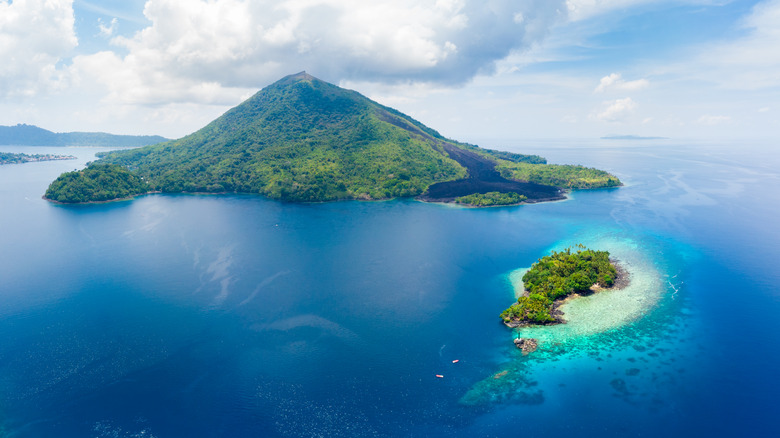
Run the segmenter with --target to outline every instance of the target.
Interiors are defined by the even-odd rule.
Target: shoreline
[[[562,195],[558,197],[543,199],[526,200],[521,202],[509,204],[485,205],[479,205],[465,204],[454,202],[455,198],[427,198],[422,195],[419,195],[413,198],[414,200],[425,203],[460,207],[478,209],[486,208],[509,207],[531,204],[545,203],[550,202],[560,202],[569,200],[571,198],[568,197],[569,191],[562,191]],[[396,198],[399,199],[408,199],[406,198]]]
[[[553,303],[553,315],[558,322],[552,323],[547,325],[565,324],[568,322],[564,319],[565,313],[559,308],[577,298],[590,296],[605,291],[619,291],[628,287],[631,283],[629,272],[618,259],[612,259],[610,263],[615,267],[617,275],[612,286],[604,288],[595,283],[586,293],[573,293],[562,299],[555,300]]]
[[[113,202],[128,201],[142,196],[158,194],[195,195],[250,195],[262,197],[268,200],[286,203],[309,204],[314,204],[351,201],[366,202],[385,202],[395,200],[412,200],[428,204],[435,204],[477,209],[486,208],[510,207],[528,204],[534,204],[550,202],[561,202],[571,199],[566,196],[569,191],[564,191],[562,196],[553,198],[528,200],[519,203],[511,204],[479,206],[467,204],[453,203],[454,199],[444,198],[440,199],[430,198],[426,199],[422,195],[401,197],[368,199],[364,198],[344,198],[328,200],[303,202],[299,201],[293,201],[282,199],[271,198],[262,194],[249,192],[231,192],[227,191],[219,192],[173,192],[151,191],[127,197],[96,201],[74,202],[72,203],[59,201],[48,198],[44,195],[41,196],[42,199],[55,204],[64,205],[78,205],[101,204]]]
[[[502,323],[508,327],[514,329],[520,328],[550,326],[565,324],[568,322],[565,318],[565,313],[559,308],[577,298],[586,297],[605,291],[619,291],[628,288],[631,284],[631,273],[618,258],[611,258],[610,261],[615,268],[617,274],[612,286],[608,287],[602,287],[596,284],[590,287],[589,292],[581,293],[573,293],[563,298],[557,299],[553,301],[551,316],[556,320],[548,323],[535,323],[511,321]],[[520,296],[528,296],[528,291],[524,289]]]
[[[104,204],[116,202],[130,201],[143,196],[154,194],[160,194],[163,192],[157,191],[153,191],[122,198],[116,198],[108,200],[94,201],[76,202],[72,203],[59,201],[48,198],[44,195],[41,196],[41,199],[54,204],[61,205],[70,205],[74,206],[79,205]]]

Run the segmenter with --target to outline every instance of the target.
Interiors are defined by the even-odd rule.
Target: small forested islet
[[[514,304],[499,315],[504,322],[512,327],[537,324],[552,324],[564,322],[556,310],[554,305],[572,294],[588,293],[595,286],[606,288],[613,286],[618,275],[615,265],[610,260],[608,251],[592,250],[579,243],[573,252],[571,247],[559,252],[553,251],[550,255],[541,258],[523,275],[522,279],[525,291]]]

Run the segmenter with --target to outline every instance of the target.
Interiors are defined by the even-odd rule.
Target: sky
[[[595,138],[611,135],[657,136],[684,139],[775,139],[780,131],[780,0],[371,0],[0,0],[0,125],[33,124],[56,132],[87,131],[180,137],[197,130],[277,79],[303,70],[321,79],[351,89],[406,113],[448,137],[477,143],[517,139]]]

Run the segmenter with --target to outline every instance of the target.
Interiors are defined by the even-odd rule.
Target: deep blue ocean
[[[286,204],[255,196],[151,195],[131,201],[85,206],[57,206],[40,199],[50,180],[93,159],[98,148],[0,147],[5,152],[74,154],[80,160],[0,165],[0,437],[436,437],[575,436],[580,437],[779,436],[780,427],[780,146],[773,143],[590,140],[505,143],[490,147],[543,155],[552,163],[578,163],[615,172],[627,185],[614,189],[575,192],[567,201],[501,208],[471,209],[411,201]],[[497,315],[514,301],[513,271],[529,266],[541,256],[578,243],[612,251],[632,272],[630,287],[572,305],[569,324],[532,332],[542,342],[538,351],[524,357],[511,342],[517,334],[501,324]]]

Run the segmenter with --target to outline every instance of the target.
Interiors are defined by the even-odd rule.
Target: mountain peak
[[[301,71],[301,72],[289,75],[284,77],[271,85],[290,85],[302,82],[324,82],[319,79],[309,74],[305,71]]]
[[[305,71],[301,71],[301,72],[287,76],[291,79],[298,80],[311,80],[318,79],[313,76],[309,74]]]

